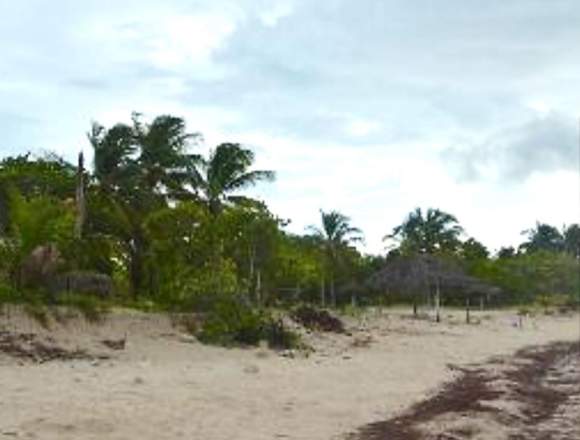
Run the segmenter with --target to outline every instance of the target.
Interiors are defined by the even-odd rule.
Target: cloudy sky
[[[224,141],[243,142],[256,150],[259,167],[277,170],[278,182],[253,192],[267,201],[275,213],[292,220],[291,229],[298,232],[318,220],[319,209],[338,209],[365,231],[369,253],[382,251],[381,239],[415,207],[437,207],[455,214],[469,234],[492,248],[521,242],[521,231],[542,220],[559,226],[577,221],[580,214],[577,146],[580,97],[580,3],[576,0],[362,0],[358,2],[342,0],[214,0],[118,1],[29,0],[0,2],[0,153],[4,155],[29,151],[55,150],[70,159],[80,150],[90,151],[85,135],[94,119],[106,125],[128,120],[132,111],[140,111],[147,117],[168,113],[185,117],[191,130],[203,132],[208,146]]]

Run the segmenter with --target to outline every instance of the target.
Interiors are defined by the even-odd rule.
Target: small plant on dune
[[[27,315],[35,321],[41,326],[46,329],[50,329],[50,314],[48,309],[43,303],[36,301],[26,302],[23,309],[26,315]]]
[[[93,296],[85,294],[67,293],[59,297],[57,304],[73,310],[77,310],[88,322],[95,323],[102,322],[109,311],[108,305],[103,301]]]
[[[281,319],[277,319],[270,318],[263,329],[264,333],[264,337],[271,349],[285,349],[298,348],[302,346],[299,336],[295,333],[287,329]]]

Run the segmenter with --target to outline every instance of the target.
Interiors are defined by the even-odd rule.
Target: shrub
[[[197,328],[196,335],[200,341],[204,343],[228,346],[238,345],[245,346],[253,346],[258,345],[260,341],[266,340],[271,348],[292,348],[298,344],[298,337],[284,327],[283,323],[279,320],[274,320],[265,310],[256,310],[251,307],[239,296],[220,295],[213,298],[205,298],[203,317],[201,321],[201,326]]]
[[[298,335],[285,328],[283,321],[280,319],[276,320],[270,317],[264,328],[264,338],[268,343],[269,347],[275,349],[288,349],[298,347],[300,344],[300,339]]]
[[[58,305],[64,306],[78,311],[88,321],[94,323],[101,322],[109,311],[108,305],[103,301],[91,295],[74,293],[67,293],[59,296],[58,301]]]

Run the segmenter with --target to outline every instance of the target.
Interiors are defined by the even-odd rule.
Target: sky
[[[146,120],[165,113],[185,117],[190,131],[204,133],[204,150],[226,141],[243,143],[255,150],[258,168],[276,170],[277,181],[251,190],[251,194],[266,201],[276,215],[291,220],[290,231],[301,233],[307,225],[319,223],[320,209],[341,211],[366,233],[365,252],[382,253],[386,244],[381,240],[416,207],[435,207],[456,215],[469,237],[477,238],[492,250],[522,242],[522,232],[539,221],[561,226],[580,220],[578,125],[580,98],[580,3],[576,0],[363,0],[356,2],[341,0],[206,0],[129,0],[119,1],[30,0],[18,2],[1,0],[0,9],[0,156],[27,152],[55,151],[71,161],[81,149],[91,157],[86,134],[93,120],[106,126],[129,121],[132,111],[142,112]]]

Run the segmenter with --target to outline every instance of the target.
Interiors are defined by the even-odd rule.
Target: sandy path
[[[448,364],[462,365],[482,361],[491,356],[509,354],[525,346],[579,338],[578,317],[543,317],[525,321],[523,329],[515,328],[512,313],[487,313],[480,325],[462,325],[460,315],[455,316],[456,323],[436,323],[404,319],[401,312],[389,312],[385,316],[350,322],[355,328],[352,336],[310,336],[317,352],[307,358],[288,358],[262,350],[228,350],[184,342],[163,317],[125,314],[114,316],[103,327],[80,326],[53,331],[52,336],[66,345],[87,347],[114,355],[115,359],[100,362],[74,361],[19,366],[15,361],[0,358],[0,437],[52,439],[170,439],[239,440],[280,439],[325,440],[339,438],[365,424],[390,417],[430,394],[457,374],[448,368]],[[97,344],[99,339],[119,337],[126,333],[130,336],[126,350],[112,353]],[[3,323],[13,330],[41,331],[33,325],[21,319]],[[367,347],[353,347],[353,340],[370,336],[374,341]]]

